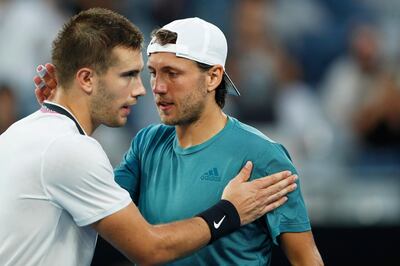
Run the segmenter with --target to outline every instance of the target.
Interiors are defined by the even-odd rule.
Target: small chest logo
[[[221,178],[218,172],[217,168],[214,167],[205,173],[200,177],[201,180],[208,181],[220,182],[221,180]]]

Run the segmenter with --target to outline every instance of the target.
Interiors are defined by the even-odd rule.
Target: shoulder
[[[173,126],[169,126],[162,124],[152,124],[140,130],[137,135],[140,136],[146,135],[147,136],[161,136],[167,134],[171,134],[175,132],[175,127]]]
[[[52,195],[51,190],[56,195],[55,191],[68,191],[81,190],[87,186],[92,187],[111,182],[114,178],[112,166],[106,154],[98,142],[89,136],[85,136],[74,133],[75,134],[66,134],[53,140],[44,151],[41,157],[41,177],[42,185],[49,194]]]
[[[282,144],[277,142],[270,138],[259,130],[253,127],[243,123],[234,118],[231,118],[233,123],[233,130],[231,142],[241,146],[238,148],[246,152],[247,159],[253,161],[255,165],[255,168],[260,168],[264,169],[265,167],[269,168],[268,172],[275,172],[285,170],[290,170],[295,171],[289,152],[286,149]]]
[[[169,126],[161,124],[154,124],[140,130],[137,134],[133,140],[132,145],[141,145],[139,146],[157,143],[161,141],[164,141],[175,136],[175,127],[173,126]]]
[[[253,149],[262,151],[267,149],[268,150],[274,150],[276,149],[284,151],[284,147],[279,143],[272,139],[262,132],[254,127],[241,122],[235,118],[229,117],[233,125],[232,126],[233,133],[231,137],[235,139],[240,143],[244,145]]]
[[[82,177],[83,173],[90,172],[91,170],[95,171],[97,169],[112,169],[112,168],[107,156],[99,143],[94,139],[88,136],[85,136],[74,133],[70,133],[58,137],[54,139],[49,144],[42,154],[42,165],[43,173],[48,173],[44,176],[55,178],[57,177],[70,179]]]
[[[85,158],[90,161],[90,158],[98,159],[100,157],[106,156],[104,151],[101,146],[94,138],[74,133],[68,133],[57,137],[53,139],[49,144],[46,150],[45,149],[45,154],[50,155],[54,158],[61,158],[70,159],[73,161]]]

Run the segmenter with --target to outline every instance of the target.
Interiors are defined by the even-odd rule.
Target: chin
[[[115,127],[122,127],[126,125],[127,121],[126,117],[122,122],[121,120],[119,124],[118,122],[118,125]]]
[[[103,124],[109,127],[115,128],[125,126],[127,122],[127,118],[123,118],[117,121],[114,121],[106,123]]]
[[[173,119],[169,119],[165,117],[160,117],[162,123],[166,125],[174,126],[176,123],[174,122],[177,122]]]

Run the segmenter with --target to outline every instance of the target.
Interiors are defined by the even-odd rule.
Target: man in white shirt
[[[130,106],[136,104],[137,98],[145,93],[139,74],[143,67],[141,48],[143,37],[139,30],[121,15],[102,9],[92,9],[80,13],[66,23],[53,44],[52,60],[57,69],[58,87],[51,102],[45,102],[40,110],[15,123],[0,136],[0,224],[0,265],[90,265],[98,233],[133,261],[140,264],[151,264],[162,263],[188,254],[215,240],[256,219],[285,202],[285,194],[293,190],[296,177],[285,171],[269,177],[247,182],[252,166],[249,162],[224,190],[221,201],[193,218],[178,222],[154,226],[147,223],[132,202],[128,193],[114,182],[113,170],[106,155],[100,145],[90,135],[101,124],[116,128],[125,124],[130,111]],[[220,221],[224,217],[215,229],[211,229],[215,221]]]

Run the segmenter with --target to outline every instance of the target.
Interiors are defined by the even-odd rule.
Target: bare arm
[[[129,206],[114,214],[107,217],[92,225],[100,235],[132,261],[141,265],[158,264],[183,256],[207,244],[210,238],[210,233],[207,225],[203,219],[198,217],[172,223],[154,226],[149,224],[143,217],[135,205],[132,202]]]
[[[291,264],[295,266],[317,266],[324,265],[320,254],[316,246],[311,230],[306,232],[292,233],[283,233],[280,237],[281,244],[282,248]]]
[[[94,229],[106,240],[128,257],[130,260],[140,264],[157,264],[166,262],[188,254],[206,245],[210,239],[210,230],[206,222],[201,218],[197,217],[172,223],[160,225],[150,225],[141,215],[136,206],[132,203],[127,207],[93,224]],[[242,225],[251,222],[260,217],[267,212],[280,206],[286,201],[286,197],[281,197],[295,189],[294,183],[295,177],[286,171],[268,177],[255,180],[251,182],[246,182],[250,175],[251,170],[251,166],[247,165],[228,185],[224,191],[223,198],[233,203],[239,213]]]

